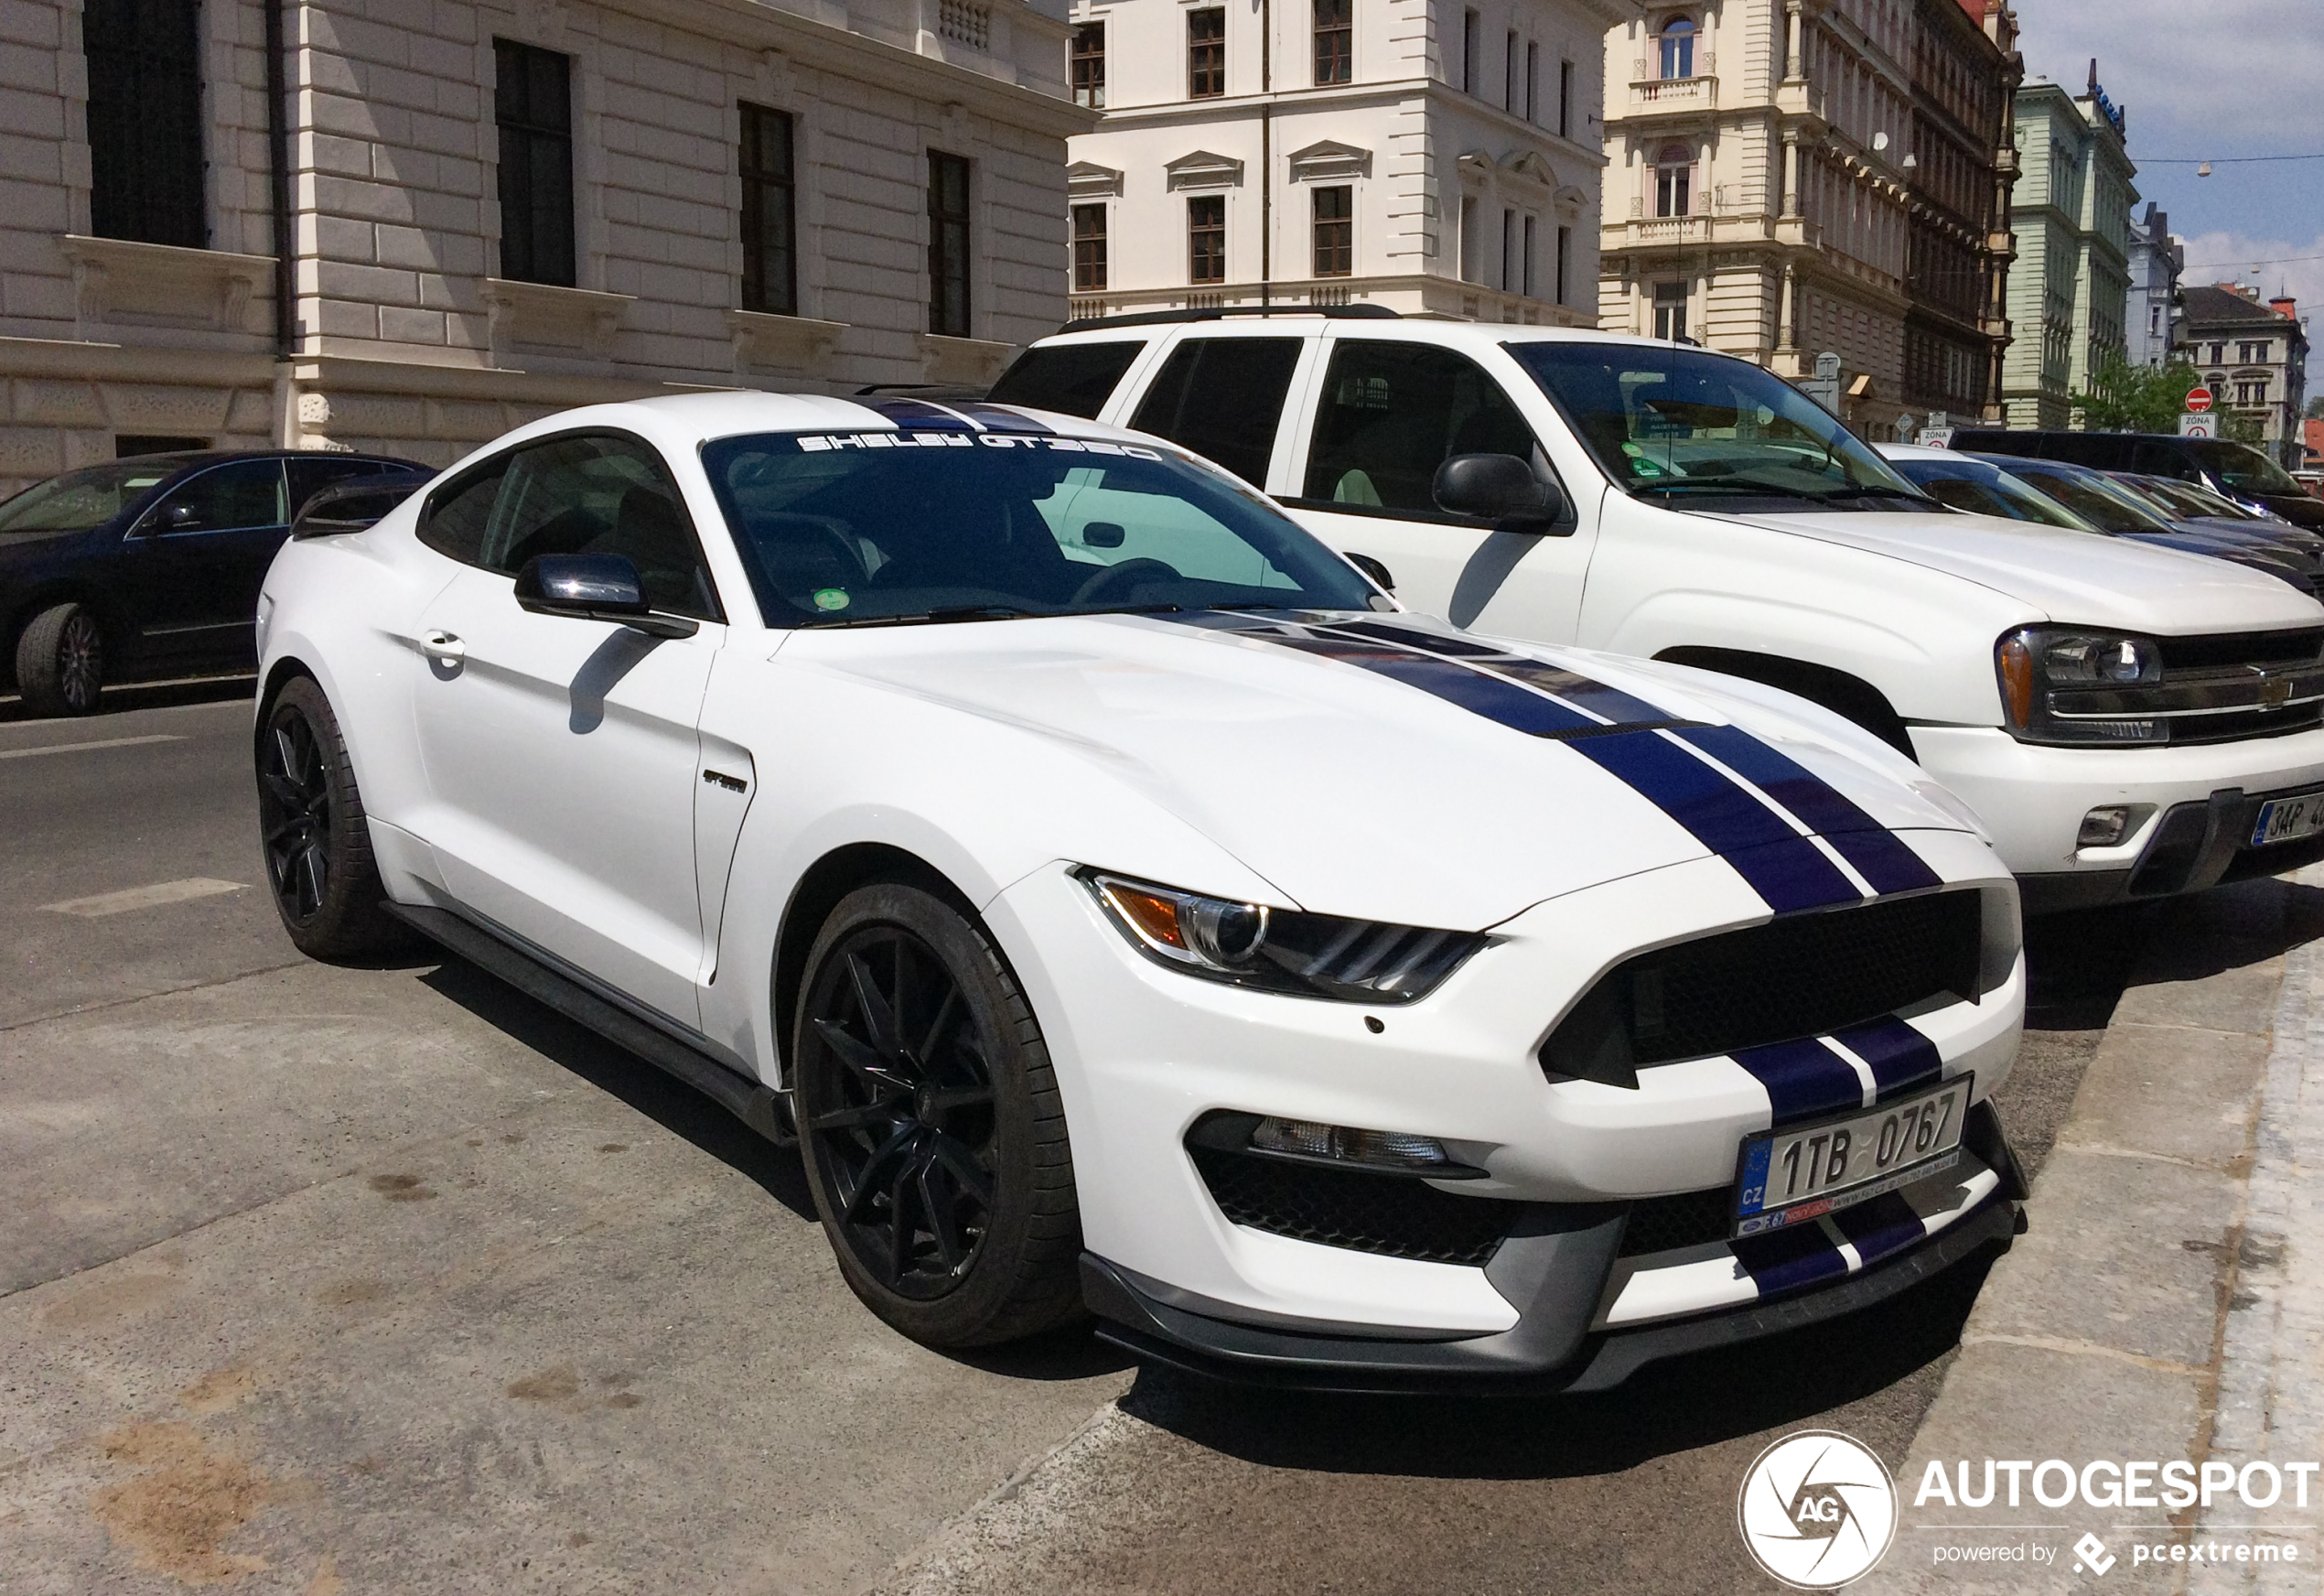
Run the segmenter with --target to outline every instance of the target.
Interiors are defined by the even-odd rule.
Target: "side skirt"
[[[382,910],[452,953],[647,1062],[708,1097],[780,1147],[797,1145],[788,1109],[778,1093],[635,1017],[537,959],[447,910],[386,901]]]

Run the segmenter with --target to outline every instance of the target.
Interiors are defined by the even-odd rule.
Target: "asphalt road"
[[[1449,1593],[1763,1590],[1731,1527],[1735,1488],[1765,1441],[1800,1427],[1843,1429],[1899,1462],[1936,1388],[1978,1279],[1964,1270],[1856,1320],[1651,1370],[1617,1393],[1587,1399],[1408,1400],[1274,1396],[1137,1369],[1085,1334],[970,1362],[931,1354],[888,1333],[845,1293],[815,1228],[796,1164],[640,1064],[456,962],[331,969],[296,958],[261,890],[251,823],[248,702],[233,687],[147,692],[145,705],[72,723],[0,720],[0,936],[13,977],[0,992],[0,1591],[163,1591],[215,1580],[249,1591],[860,1591],[902,1581],[953,1591]],[[2047,1150],[2142,939],[2168,930],[2168,911],[2050,924],[2035,943],[2037,1028],[2004,1096],[2005,1116],[2029,1164]],[[895,1565],[1118,1396],[1130,1422],[1011,1553],[931,1576]]]

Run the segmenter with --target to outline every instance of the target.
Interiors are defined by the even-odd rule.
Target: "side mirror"
[[[648,601],[633,561],[622,555],[543,555],[529,560],[516,576],[513,593],[520,607],[532,613],[617,622],[657,637],[688,637],[699,631],[698,623],[689,619],[655,613]]]
[[[318,489],[304,501],[294,520],[289,535],[295,540],[360,532],[374,525],[429,480],[416,473],[350,479]]]
[[[1567,507],[1565,494],[1555,483],[1537,477],[1529,463],[1514,455],[1481,453],[1450,456],[1436,469],[1432,494],[1438,507],[1448,513],[1476,517],[1500,523],[1519,523],[1506,530],[1549,533],[1551,523],[1563,517]]]
[[[1352,551],[1342,551],[1345,557],[1384,592],[1393,594],[1396,587],[1391,569],[1383,562],[1372,556]]]

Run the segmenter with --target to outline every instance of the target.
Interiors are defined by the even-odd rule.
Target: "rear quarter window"
[[[1125,340],[1063,344],[1028,349],[1005,372],[987,395],[988,401],[1049,410],[1095,419],[1144,345],[1144,340]]]

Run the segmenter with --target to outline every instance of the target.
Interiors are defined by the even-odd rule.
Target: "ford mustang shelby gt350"
[[[1413,615],[1238,480],[1140,435],[998,406],[722,394],[566,412],[511,433],[367,528],[289,544],[265,582],[255,756],[268,879],[294,942],[332,958],[413,926],[613,1035],[802,1150],[814,1200],[848,1285],[898,1330],[933,1345],[990,1344],[1094,1311],[1106,1333],[1161,1359],[1323,1380],[1530,1375],[1569,1387],[1614,1382],[1647,1358],[1842,1312],[2007,1237],[2022,1190],[1989,1099],[2017,1048],[2024,994],[2015,887],[1962,806],[1865,732],[1774,690],[1682,668],[1479,638]]]

